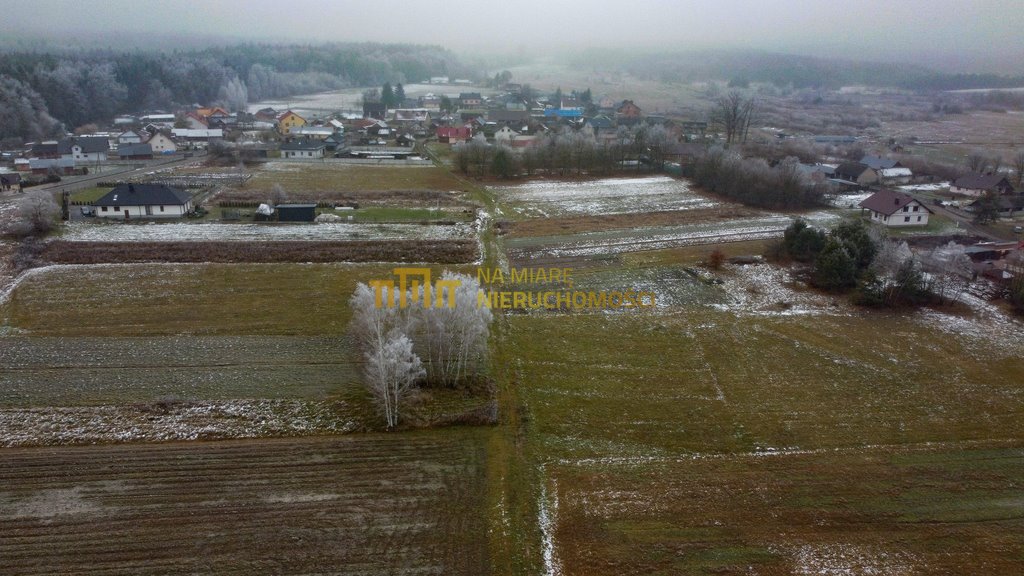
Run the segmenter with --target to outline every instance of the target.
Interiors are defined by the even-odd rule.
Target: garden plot
[[[136,224],[114,223],[107,224],[72,222],[67,225],[62,239],[75,242],[120,242],[225,241],[251,242],[268,241],[305,241],[388,240],[408,239],[427,240],[445,240],[473,238],[475,231],[469,223],[421,225],[417,224],[359,224],[337,223],[297,224],[256,224],[180,223]]]
[[[511,212],[521,217],[552,217],[576,215],[603,215],[678,210],[691,210],[718,207],[718,202],[698,194],[684,181],[662,176],[605,179],[583,182],[536,182],[510,187],[492,187],[491,191],[499,202],[508,205]]]

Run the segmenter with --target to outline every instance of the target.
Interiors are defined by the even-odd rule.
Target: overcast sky
[[[755,48],[796,53],[923,62],[942,67],[1024,72],[1024,0],[727,0],[391,0],[207,0],[203,1],[147,0],[0,0],[0,31],[19,34],[42,32],[53,34],[70,30],[80,33],[115,34],[122,30],[140,33],[195,34],[275,41],[357,41],[436,43],[460,51],[518,52],[565,47],[709,48]]]

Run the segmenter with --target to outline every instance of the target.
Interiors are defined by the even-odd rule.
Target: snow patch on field
[[[861,194],[851,194],[837,195],[831,198],[830,205],[841,208],[858,208],[860,203],[875,193],[863,193]]]
[[[924,191],[939,191],[948,189],[951,184],[947,181],[931,184],[919,184],[899,186],[898,189],[905,192]]]
[[[612,178],[581,182],[559,182],[539,181],[511,187],[495,187],[491,189],[500,200],[522,206],[519,210],[524,215],[548,216],[601,214],[605,215],[656,211],[687,210],[719,206],[718,202],[693,192],[686,182],[663,176],[636,178]]]
[[[859,575],[898,576],[916,572],[914,556],[902,551],[892,552],[847,544],[806,544],[788,552],[795,564],[795,574],[811,576],[850,576]]]
[[[418,240],[442,240],[471,238],[474,234],[474,227],[468,223],[445,225],[327,223],[309,224],[258,224],[182,223],[136,224],[113,223],[107,224],[73,222],[68,224],[61,239],[77,242],[119,242],[232,241],[244,242],[261,241],[337,241],[413,239]]]
[[[162,405],[106,406],[58,408],[0,409],[0,447],[48,445],[199,440],[348,433],[357,429],[357,424],[339,417],[338,413],[345,405],[336,403],[284,400],[233,400],[216,402],[170,403]]]
[[[765,316],[791,316],[825,314],[834,314],[845,315],[850,313],[849,306],[840,300],[806,287],[794,277],[787,268],[766,264],[740,266],[728,264],[720,276],[722,287],[728,296],[729,301],[722,304],[712,304],[714,308],[741,314]]]

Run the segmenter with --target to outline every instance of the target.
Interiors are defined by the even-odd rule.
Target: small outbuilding
[[[295,203],[293,204],[279,204],[275,206],[279,222],[315,222],[317,204],[313,203]]]

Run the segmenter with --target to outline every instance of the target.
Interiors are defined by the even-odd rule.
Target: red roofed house
[[[931,210],[908,194],[889,190],[882,190],[861,201],[859,205],[871,213],[871,221],[892,227],[911,226],[926,226]]]
[[[639,118],[642,114],[641,109],[631,100],[624,100],[621,105],[617,108],[616,113],[618,116],[628,118]]]
[[[462,126],[460,127],[437,127],[436,134],[439,142],[453,144],[469,140],[472,136],[472,129],[468,126]]]

